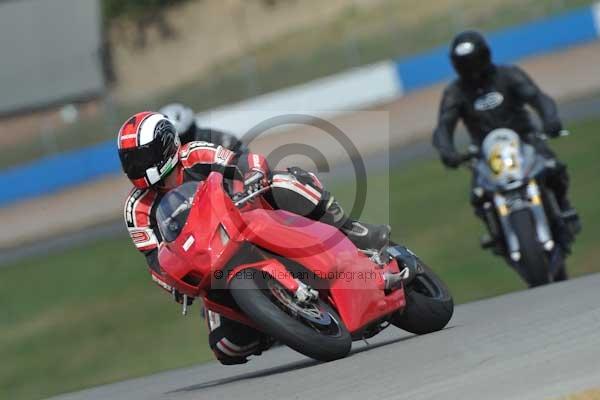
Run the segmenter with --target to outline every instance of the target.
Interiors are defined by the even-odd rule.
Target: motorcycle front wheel
[[[288,291],[275,279],[256,273],[251,280],[247,276],[237,276],[232,279],[229,286],[233,297],[238,305],[258,326],[264,332],[298,352],[320,361],[331,361],[345,357],[350,352],[352,340],[350,334],[338,315],[332,307],[320,299],[306,304],[299,303],[293,294]]]
[[[531,214],[529,210],[525,209],[513,213],[510,217],[511,224],[518,239],[520,247],[521,258],[518,265],[521,269],[521,273],[530,287],[545,285],[552,282],[549,265],[549,260],[545,250],[537,239],[537,235],[534,222]]]
[[[428,267],[421,263],[419,274],[405,287],[406,299],[406,305],[404,309],[393,316],[392,323],[397,327],[408,332],[421,335],[438,331],[443,329],[448,323],[453,315],[454,307],[453,299],[447,287],[441,279]]]

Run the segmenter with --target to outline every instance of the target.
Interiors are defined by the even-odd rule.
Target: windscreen
[[[192,203],[200,182],[188,182],[169,192],[163,197],[159,204],[157,211],[157,221],[159,229],[163,239],[168,242],[172,242],[178,237],[186,223],[192,204]]]

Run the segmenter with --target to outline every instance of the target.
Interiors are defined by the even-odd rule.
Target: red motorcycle
[[[226,178],[222,172],[212,172],[205,181],[187,183],[171,191],[161,200],[157,212],[157,221],[164,240],[159,251],[159,259],[167,282],[186,296],[202,298],[205,308],[251,327],[309,357],[323,361],[329,361],[345,357],[350,351],[352,341],[372,337],[391,324],[412,333],[423,334],[443,329],[453,314],[453,300],[445,284],[407,248],[393,244],[379,251],[361,251],[334,227],[284,211],[273,209],[260,195],[271,188],[264,187],[254,192],[229,196],[237,182]]]

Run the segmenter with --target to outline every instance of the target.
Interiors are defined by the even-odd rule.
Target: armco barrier
[[[595,40],[600,36],[600,4],[592,8],[586,8],[500,31],[487,35],[493,50],[494,60],[499,63],[505,63],[532,56],[558,51],[577,44]],[[447,79],[454,75],[448,60],[448,46],[443,46],[406,60],[396,60],[397,72],[402,82],[405,93],[423,88]]]
[[[270,118],[286,113],[301,113],[326,117],[347,110],[360,110],[378,103],[391,101],[403,95],[400,79],[396,73],[396,67],[394,61],[385,61],[378,63],[357,68],[297,86],[267,94],[231,105],[226,106],[198,115],[199,120],[208,126],[241,135],[252,127]]]
[[[417,90],[452,77],[453,73],[447,59],[447,46],[443,46],[407,59],[383,62],[359,68],[214,110],[200,116],[205,124],[240,135],[256,123],[282,112],[303,112],[326,116],[342,111],[359,109],[400,97],[404,93]],[[27,198],[44,195],[120,171],[115,144],[112,140],[98,145],[45,158],[0,172],[0,207]],[[488,35],[493,47],[495,58],[498,62],[510,62],[526,57],[558,51],[574,45],[598,39],[600,35],[600,4],[492,33]]]
[[[114,173],[120,170],[120,165],[117,154],[116,140],[103,143],[80,150],[55,155],[37,160],[26,165],[14,167],[0,172],[0,206],[19,200],[46,195],[68,187],[78,185],[103,176]]]
[[[592,6],[592,11],[594,19],[595,26],[597,33],[597,34],[600,38],[600,2]]]

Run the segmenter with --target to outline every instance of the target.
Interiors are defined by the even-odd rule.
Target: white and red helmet
[[[156,112],[141,112],[131,117],[121,128],[118,135],[118,151],[123,170],[136,188],[144,189],[157,184],[171,172],[178,162],[178,155],[180,147],[180,141],[173,123],[164,115]]]

